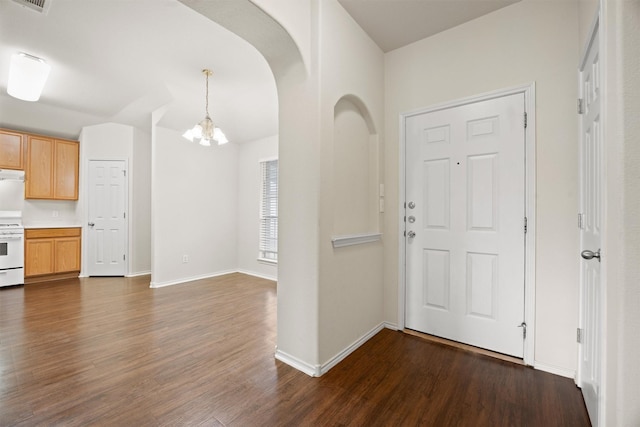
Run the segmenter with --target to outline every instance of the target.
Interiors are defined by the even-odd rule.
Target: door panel
[[[126,272],[126,257],[127,239],[126,206],[127,197],[126,188],[125,161],[90,161],[89,172],[90,185],[89,204],[89,213],[88,276],[123,276]]]
[[[600,121],[601,89],[599,78],[598,29],[596,28],[591,45],[580,73],[581,89],[584,109],[581,119],[582,136],[580,165],[581,175],[581,250],[597,251],[601,248],[602,228],[602,189],[604,185],[602,171],[602,153],[603,145]],[[599,420],[600,381],[601,293],[600,258],[585,259],[581,258],[581,298],[580,305],[581,317],[580,321],[582,332],[579,362],[579,382],[592,424],[597,427]]]
[[[524,321],[524,238],[525,193],[524,94],[515,94],[414,116],[406,120],[407,155],[406,168],[407,231],[415,232],[415,237],[408,237],[406,243],[407,264],[406,327],[435,335],[523,358],[523,333],[519,325]]]

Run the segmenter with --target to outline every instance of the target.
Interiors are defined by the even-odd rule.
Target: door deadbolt
[[[415,203],[411,201],[412,202],[407,203],[409,204],[407,205],[409,209],[414,209],[415,207]]]
[[[415,221],[415,217],[413,216],[409,216],[408,218],[408,222],[410,223],[414,223]]]

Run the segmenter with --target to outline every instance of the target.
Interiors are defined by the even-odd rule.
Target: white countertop
[[[39,223],[34,222],[32,223],[23,223],[24,229],[37,229],[60,228],[80,228],[83,226],[79,224],[57,223],[53,222],[43,223],[45,222]]]

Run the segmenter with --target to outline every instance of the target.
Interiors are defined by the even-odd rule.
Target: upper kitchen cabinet
[[[75,141],[55,140],[54,182],[54,199],[74,200],[78,199],[79,151],[79,143]]]
[[[64,140],[27,134],[25,198],[33,199],[78,200],[79,149],[79,143],[75,141]]]
[[[24,142],[25,136],[24,134],[4,129],[0,129],[0,169],[9,169],[24,170]]]

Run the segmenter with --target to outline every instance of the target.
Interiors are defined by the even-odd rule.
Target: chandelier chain
[[[209,104],[209,85],[208,80],[209,82],[209,77],[210,71],[208,70],[204,70],[204,71],[206,78],[206,106],[205,104],[206,115],[208,118],[209,114],[208,110]]]

